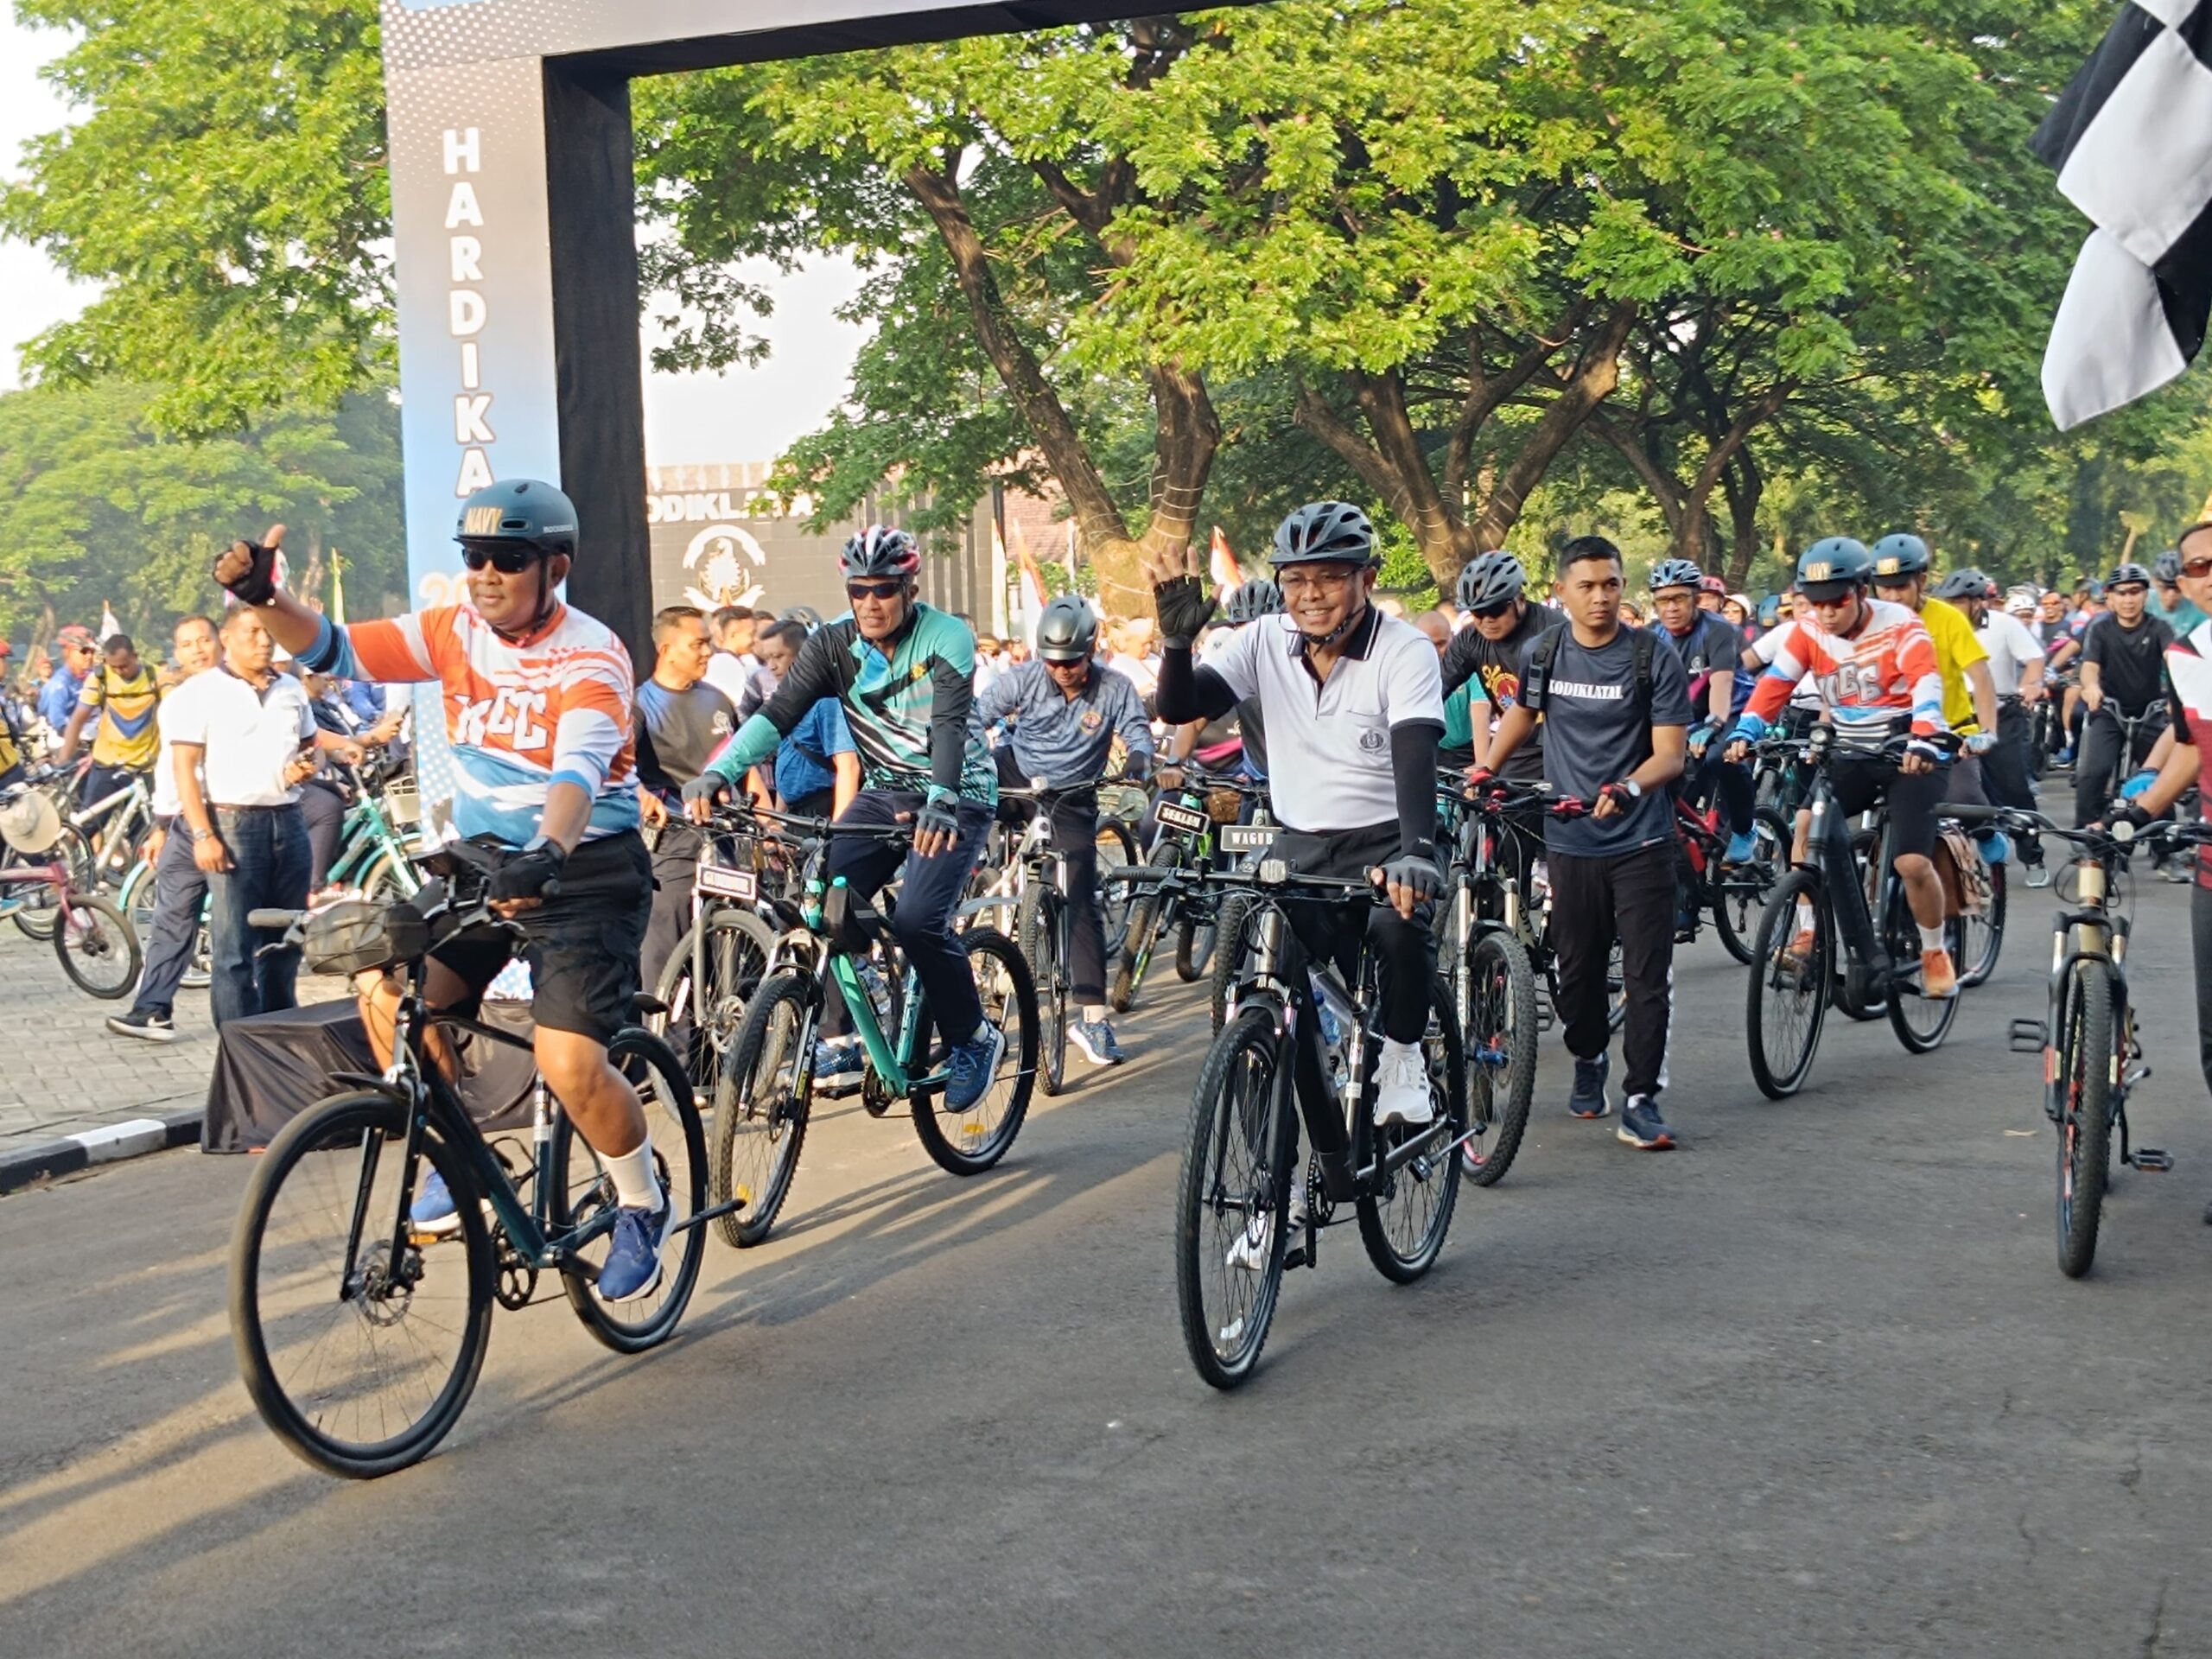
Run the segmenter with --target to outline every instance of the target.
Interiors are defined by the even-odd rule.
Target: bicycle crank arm
[[[1379,1174],[1393,1173],[1417,1157],[1424,1156],[1433,1151],[1438,1139],[1447,1132],[1448,1125],[1440,1121],[1414,1139],[1392,1149],[1362,1174],[1363,1180],[1370,1180]],[[1451,1143],[1452,1149],[1463,1143],[1464,1138]]]

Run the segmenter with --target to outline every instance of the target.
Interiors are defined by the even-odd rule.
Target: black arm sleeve
[[[1425,721],[1394,725],[1390,730],[1392,760],[1400,823],[1402,855],[1435,859],[1437,760],[1441,726]]]
[[[817,702],[824,697],[841,697],[843,688],[837,675],[837,662],[845,645],[834,628],[817,629],[804,644],[775,693],[757,712],[786,737]]]
[[[1176,726],[1193,721],[1212,721],[1226,715],[1236,705],[1236,696],[1225,680],[1211,668],[1194,664],[1191,648],[1163,645],[1155,702],[1159,719]]]
[[[972,673],[963,675],[957,666],[938,656],[932,662],[933,694],[931,720],[931,764],[932,785],[949,793],[958,795],[963,769],[966,738],[975,696]]]
[[[1479,664],[1480,633],[1471,626],[1454,634],[1447,645],[1440,663],[1445,697],[1448,698],[1477,673]]]

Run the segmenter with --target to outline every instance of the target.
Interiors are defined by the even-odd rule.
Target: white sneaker
[[[1256,1272],[1265,1268],[1271,1244],[1274,1215],[1271,1210],[1249,1218],[1226,1255],[1225,1266]],[[1294,1174],[1287,1218],[1289,1235],[1294,1237],[1305,1231],[1308,1213],[1306,1170],[1302,1162]]]
[[[1434,1122],[1435,1112],[1432,1084],[1423,1055],[1418,1046],[1385,1039],[1378,1064],[1374,1120],[1378,1127],[1398,1125],[1421,1127]]]

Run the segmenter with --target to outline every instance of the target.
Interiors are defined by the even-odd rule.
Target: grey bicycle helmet
[[[902,529],[872,524],[849,538],[841,553],[842,575],[846,578],[913,577],[919,570],[920,550],[912,535]]]
[[[1931,556],[1923,538],[1909,533],[1894,533],[1882,537],[1872,550],[1873,577],[1881,578],[1923,575],[1930,569]]]
[[[1460,609],[1477,612],[1497,608],[1522,596],[1526,587],[1526,570],[1519,559],[1508,551],[1496,550],[1480,554],[1462,569],[1457,580],[1456,598]]]
[[[1985,574],[1971,566],[1952,571],[1944,576],[1933,590],[1935,597],[1948,601],[1989,598],[1990,584]]]
[[[1694,561],[1678,556],[1659,560],[1651,569],[1648,583],[1649,590],[1655,594],[1669,588],[1681,588],[1698,590],[1704,580],[1701,571]]]
[[[2178,582],[2181,573],[2181,556],[2177,549],[2169,549],[2158,555],[2152,568],[2157,580],[2163,583],[2171,584]]]
[[[1373,527],[1364,511],[1347,502],[1330,500],[1309,504],[1291,513],[1276,531],[1269,562],[1278,568],[1293,564],[1327,563],[1370,565],[1379,562],[1375,550]]]
[[[1094,655],[1099,626],[1098,617],[1081,596],[1063,594],[1049,601],[1040,614],[1036,632],[1036,652],[1044,662],[1062,664],[1087,661]]]
[[[1245,582],[1230,590],[1224,599],[1223,608],[1227,621],[1233,626],[1241,626],[1264,615],[1280,613],[1284,608],[1281,591],[1274,582],[1264,578],[1255,578]]]
[[[2151,584],[2152,573],[2145,567],[2138,562],[2127,561],[2116,565],[2104,582],[2106,590],[2125,584],[2139,584],[2147,588]]]

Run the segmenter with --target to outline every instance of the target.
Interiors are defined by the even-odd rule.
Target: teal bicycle
[[[930,1037],[934,1026],[918,977],[905,962],[887,918],[863,896],[827,873],[831,837],[908,838],[906,827],[845,824],[760,810],[716,817],[724,863],[770,865],[753,819],[795,831],[795,880],[769,904],[782,929],[712,1097],[711,1202],[725,1240],[746,1247],[765,1239],[789,1192],[810,1115],[817,1032],[833,996],[841,1001],[866,1054],[862,1107],[876,1117],[905,1103],[921,1144],[940,1167],[963,1177],[987,1172],[1009,1151],[1026,1118],[1037,1077],[1040,1039],[1037,996],[1028,964],[1012,940],[995,929],[977,925],[960,936],[986,1017],[1007,1039],[998,1071],[975,1104],[963,1112],[943,1103],[946,1078]]]
[[[435,944],[468,929],[504,928],[486,901],[486,854],[463,842],[436,855],[444,886],[412,905],[344,904],[322,912],[251,911],[251,925],[286,930],[281,948],[304,948],[311,970],[349,975],[383,968],[403,979],[392,1067],[382,1076],[334,1073],[351,1090],[319,1102],[287,1123],[254,1166],[230,1249],[229,1310],[235,1349],[248,1392],[269,1427],[302,1459],[340,1477],[374,1478],[412,1465],[433,1449],[458,1421],[481,1370],[494,1303],[515,1310],[531,1301],[542,1271],[557,1273],[574,1312],[599,1342],[620,1353],[641,1352],[671,1336],[696,1285],[704,1249],[705,1144],[693,1090],[675,1053],[640,1026],[623,1027],[608,1044],[608,1061],[633,1085],[643,1105],[658,1178],[676,1207],[656,1287],[633,1301],[602,1302],[594,1287],[618,1214],[613,1178],[539,1078],[531,1088],[531,1161],[517,1171],[487,1140],[426,1046],[433,1020],[421,997],[424,965]],[[458,1230],[441,1237],[410,1217],[414,1194],[434,1170],[454,1198]],[[531,1039],[448,1013],[435,1022],[477,1039],[528,1049]]]

